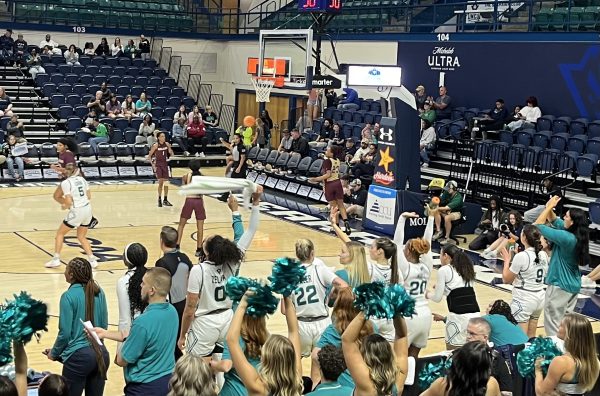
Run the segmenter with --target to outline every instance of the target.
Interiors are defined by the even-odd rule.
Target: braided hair
[[[80,284],[83,286],[85,295],[85,320],[95,324],[94,313],[95,297],[100,294],[101,290],[98,284],[94,281],[91,264],[85,258],[76,257],[67,264],[67,271],[70,277],[71,284]],[[104,379],[106,379],[107,366],[102,352],[98,344],[92,341],[90,343],[96,355],[96,358],[99,370]]]
[[[523,234],[528,245],[535,249],[535,258],[534,262],[539,265],[539,254],[543,249],[541,241],[541,234],[537,227],[533,225],[526,225],[523,229],[522,234]]]
[[[511,309],[509,304],[502,300],[495,300],[491,305],[489,310],[489,314],[496,314],[504,316],[510,322],[516,325],[518,324],[512,313]]]
[[[127,288],[127,292],[130,304],[130,312],[132,319],[134,316],[136,311],[140,313],[144,311],[148,304],[141,299],[141,285],[142,279],[147,270],[145,266],[148,257],[148,253],[145,247],[139,243],[132,243],[126,246],[123,256],[124,261],[127,267],[133,271],[129,280]]]

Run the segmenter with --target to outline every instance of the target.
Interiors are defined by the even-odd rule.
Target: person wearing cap
[[[349,216],[363,217],[364,211],[364,206],[365,206],[368,194],[366,190],[363,188],[362,183],[360,179],[354,179],[350,184],[350,196],[349,203],[346,210]]]
[[[27,52],[27,48],[28,46],[27,42],[23,39],[23,34],[18,34],[18,39],[14,41],[13,52],[14,56],[17,63],[22,66],[26,63],[24,63],[24,58]]]
[[[361,141],[360,147],[356,150],[352,158],[350,159],[349,164],[353,165],[356,164],[360,163],[362,157],[368,153],[369,151],[369,140],[363,138]]]
[[[451,180],[446,185],[440,197],[440,204],[434,214],[436,232],[433,236],[433,240],[439,240],[439,244],[447,244],[451,242],[450,237],[452,226],[452,222],[461,219],[463,207],[464,205],[462,195],[458,191],[458,186],[456,181]],[[442,218],[444,221],[444,233],[441,228]],[[443,235],[445,237],[440,239]]]
[[[422,85],[417,86],[417,87],[414,95],[416,100],[417,109],[421,112],[424,108],[424,104],[427,100],[427,96],[425,92],[425,87]]]
[[[434,147],[436,139],[436,134],[434,128],[428,120],[422,119],[421,122],[421,129],[420,148],[421,166],[425,168],[429,166],[429,155],[428,151],[432,150]]]
[[[0,37],[0,53],[2,57],[4,64],[8,65],[12,65],[13,61],[12,59],[14,47],[14,40],[12,37],[12,29],[7,29],[4,35]]]
[[[424,102],[424,107],[423,111],[420,115],[421,119],[429,121],[432,125],[435,123],[436,119],[436,114],[435,110],[432,109],[432,101],[428,100]]]
[[[292,145],[292,140],[290,132],[288,129],[283,129],[282,134],[281,142],[278,148],[279,153],[280,152],[290,152]]]

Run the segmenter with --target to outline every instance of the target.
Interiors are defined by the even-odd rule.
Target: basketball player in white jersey
[[[88,229],[93,218],[92,213],[92,209],[90,201],[91,195],[87,181],[78,174],[78,168],[73,164],[67,164],[63,173],[67,178],[61,182],[60,189],[55,190],[54,198],[61,206],[63,210],[70,210],[57,231],[55,239],[55,252],[52,260],[45,264],[45,268],[54,268],[61,265],[60,257],[65,235],[70,231],[75,228],[77,229],[77,237],[83,249],[87,255],[92,268],[96,268],[98,264],[96,257],[94,257],[90,244],[86,237]]]
[[[327,292],[331,286],[338,287],[348,287],[347,283],[339,277],[319,259],[315,257],[315,250],[313,242],[307,239],[298,239],[295,245],[296,256],[307,270],[305,276],[292,296],[292,300],[296,308],[296,314],[298,318],[302,357],[309,357],[324,331],[331,323],[326,298]],[[282,304],[282,313],[284,313]]]
[[[415,315],[406,319],[408,331],[409,356],[413,356],[416,360],[421,349],[426,347],[432,323],[432,314],[425,295],[433,266],[433,259],[431,249],[431,244],[434,226],[434,216],[429,216],[423,237],[411,239],[404,245],[404,232],[406,220],[410,218],[420,218],[415,212],[404,212],[400,217],[395,232],[394,241],[402,253],[398,255],[398,263],[399,271],[403,280],[403,285],[408,294],[415,299]]]
[[[525,249],[515,255],[511,262],[511,254],[505,249],[501,250],[504,260],[502,276],[504,283],[512,283],[513,287],[512,292],[511,311],[519,325],[530,338],[535,337],[539,318],[544,308],[545,298],[544,282],[548,271],[548,255],[543,250],[541,239],[541,234],[536,226],[528,225],[523,228],[520,237]]]
[[[250,219],[250,228],[246,230],[237,243],[219,235],[208,236],[202,243],[201,262],[192,268],[189,275],[187,296],[178,343],[180,349],[186,348],[187,353],[204,358],[209,361],[217,345],[222,346],[233,315],[232,302],[225,293],[225,286],[228,278],[237,275],[246,250],[249,246],[258,225],[259,205],[262,189],[260,186],[252,196],[253,207]],[[233,216],[235,221],[236,212]]]

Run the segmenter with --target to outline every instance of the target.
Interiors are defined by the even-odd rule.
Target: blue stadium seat
[[[136,78],[133,76],[129,75],[125,75],[123,76],[122,77],[122,84],[130,87],[134,85],[135,85]]]
[[[170,132],[172,130],[173,126],[173,121],[172,117],[164,117],[160,119],[160,127],[165,129]]]
[[[155,74],[153,68],[147,67],[143,67],[142,69],[141,67],[140,73],[141,75],[149,77]]]
[[[52,64],[53,63],[57,65],[60,65],[65,63],[65,57],[64,59],[63,55],[59,55],[53,54],[51,57]]]
[[[168,106],[174,107],[178,108],[181,104],[181,98],[177,96],[170,96],[168,99]]]
[[[103,65],[105,65],[105,58],[102,56],[96,56],[92,58],[91,59],[91,64],[99,67]]]
[[[556,133],[558,134],[553,134],[551,137],[550,144],[550,148],[557,149],[562,152],[563,151],[564,151],[567,145],[568,140],[570,136],[566,133]]]
[[[78,83],[80,78],[78,74],[70,73],[65,75],[65,83],[73,85],[73,84]]]
[[[181,98],[183,98],[185,95],[185,90],[182,88],[178,86],[172,88],[171,95],[177,96]]]
[[[65,64],[61,64],[57,66],[57,72],[60,73],[64,74],[71,73],[72,71],[72,66],[70,65]]]
[[[569,127],[571,135],[582,135],[586,134],[587,130],[587,126],[589,122],[586,118],[577,118],[579,119],[572,120]]]
[[[541,148],[544,149],[548,148],[550,141],[551,135],[551,131],[538,131],[540,132],[536,132],[533,136],[533,145]]]
[[[87,86],[93,83],[93,76],[90,74],[84,74],[80,75],[80,83],[81,83]]]
[[[90,133],[79,130],[78,130],[75,135],[75,139],[77,143],[77,144],[84,143],[88,142],[91,137],[91,135]],[[80,151],[80,155],[82,154]]]
[[[555,118],[553,115],[543,115],[542,117],[538,118],[536,125],[536,129],[539,131],[548,130],[552,130],[553,123]]]
[[[81,65],[85,67],[91,64],[91,59],[89,56],[85,55],[81,55],[79,58],[79,61]]]
[[[144,91],[144,87],[142,86],[136,85],[132,87],[131,88],[131,94],[134,96],[139,97]]]
[[[589,215],[591,222],[595,224],[600,224],[600,202],[596,201],[588,203]]]
[[[158,94],[156,94],[160,96],[164,96],[168,97],[171,96],[171,88],[167,86],[161,86],[158,91]]]
[[[175,114],[178,110],[178,108],[174,107],[165,107],[163,113],[163,117],[168,117],[172,119],[173,119]]]
[[[160,77],[156,76],[152,76],[150,77],[149,78],[149,84],[157,86],[162,86],[167,84],[163,84],[163,79]]]
[[[83,84],[74,84],[73,87],[73,93],[81,96],[87,93],[87,86]]]
[[[84,105],[79,105],[74,108],[74,114],[81,119],[87,115],[88,114],[88,110],[86,106]]]
[[[472,118],[477,116],[479,112],[479,109],[477,108],[470,108],[466,110],[465,110],[463,114],[463,117],[468,121],[466,122],[470,122]]]
[[[594,154],[599,156],[600,158],[600,138],[591,138],[587,140],[586,148],[586,152],[590,154]]]
[[[482,161],[485,161],[487,156],[488,149],[489,143],[482,141],[476,141],[474,147],[474,157]]]
[[[69,117],[67,120],[66,128],[67,126],[67,131],[72,131],[74,132],[80,129],[82,125],[82,120],[79,118],[75,116],[76,117]]]
[[[158,106],[156,106],[151,109],[151,112],[153,119],[158,120],[163,116],[163,108]]]
[[[72,73],[78,75],[86,74],[85,73],[85,66],[82,64],[78,65],[76,65],[72,66]]]
[[[580,154],[584,153],[586,147],[587,141],[587,136],[585,135],[575,135],[577,136],[572,136],[568,139],[567,148],[568,151],[572,151],[576,152]]]
[[[48,74],[44,73],[38,73],[36,76],[36,83],[38,86],[42,86],[45,84],[50,82],[50,77]]]
[[[166,97],[162,96],[157,96],[153,98],[154,105],[165,108],[166,107],[168,106],[168,101]]]
[[[66,98],[66,103],[73,108],[83,103],[81,101],[81,96],[77,94],[69,94]]]
[[[121,84],[121,76],[117,75],[110,75],[107,80],[108,83],[112,85],[117,86]]]
[[[64,75],[59,73],[55,73],[50,76],[50,81],[58,85],[64,82]]]
[[[571,118],[567,116],[562,116],[557,118],[553,121],[553,125],[552,128],[553,133],[568,133],[569,129],[569,125],[571,124]]]
[[[464,118],[464,113],[467,109],[464,107],[457,107],[451,110],[451,119],[454,120],[459,120],[463,118]]]
[[[139,128],[143,121],[141,118],[142,117],[135,117],[130,120],[130,126],[137,131],[139,131]]]
[[[332,117],[333,121],[338,121],[342,120],[342,110],[338,109],[334,109],[332,113]],[[369,123],[371,122],[369,122],[365,120],[365,122]]]
[[[124,134],[122,130],[117,128],[114,128],[113,131],[112,135],[111,135],[109,143],[112,144],[116,144],[122,142],[124,138]]]
[[[86,65],[86,70],[85,74],[90,74],[88,75],[94,76],[100,73],[100,69],[98,65],[91,64],[87,66]],[[92,58],[95,59],[97,58]]]
[[[105,82],[107,81],[107,76],[103,74],[95,74],[97,75],[93,76],[93,82],[96,84],[100,85]]]
[[[56,84],[48,82],[49,83],[45,83],[42,87],[42,92],[45,97],[50,98],[57,90]]]
[[[538,159],[540,152],[544,149],[534,146],[527,148],[523,154],[522,161],[523,166],[527,169],[532,170],[533,170],[538,163]]]
[[[73,115],[73,107],[69,105],[61,105],[58,109],[58,113],[59,119],[66,120],[68,117]]]
[[[579,176],[587,178],[590,177],[595,176],[595,172],[598,161],[598,156],[591,154],[583,154],[577,158],[576,165],[577,172]]]
[[[187,111],[191,111],[196,102],[195,99],[189,96],[184,96],[182,102],[186,107]]]
[[[514,142],[515,135],[511,131],[507,130],[502,130],[500,131],[499,132],[499,140],[508,144],[513,144]]]
[[[130,144],[134,144],[139,131],[132,128],[128,128],[127,130],[126,128],[124,135],[124,139],[125,143]]]
[[[508,148],[507,155],[507,159],[508,165],[516,168],[520,169],[524,167],[523,162],[523,158],[524,154],[527,149],[527,147],[523,145],[518,144],[514,144]]]
[[[587,132],[588,138],[596,138],[596,137],[600,138],[600,120],[596,120],[591,122],[590,122],[587,127]]]
[[[451,121],[449,120],[439,120],[441,121],[436,121],[434,127],[436,131],[436,133],[439,139],[444,139],[450,136],[450,127]]]
[[[529,130],[520,130],[516,132],[515,131],[516,137],[516,143],[528,147],[532,144],[533,138],[533,133]]]
[[[53,94],[51,97],[51,103],[52,107],[57,108],[66,103],[64,95],[60,94]]]
[[[504,165],[507,157],[507,153],[509,145],[503,142],[497,142],[488,145],[488,150],[486,154],[488,161],[493,163],[498,164]]]
[[[110,56],[112,57],[109,57],[105,58],[106,64],[107,65],[112,68],[118,65],[119,63],[119,58]]]
[[[571,170],[575,168],[576,161],[580,154],[576,152],[572,151],[565,151],[565,152],[557,156],[556,161],[557,159],[557,170],[562,171],[566,169]]]
[[[62,83],[58,85],[57,89],[58,93],[59,93],[66,96],[72,93],[73,88],[72,85],[64,83]]]
[[[124,131],[128,128],[129,124],[129,122],[127,119],[123,118],[116,118],[114,121],[114,127],[122,131]]]
[[[457,120],[457,121],[452,122],[449,127],[449,135],[455,139],[460,139],[463,132],[465,131],[466,125],[465,121],[461,120]]]
[[[119,65],[124,67],[128,67],[132,65],[132,59],[128,57],[121,57],[119,58],[118,59],[118,63]]]

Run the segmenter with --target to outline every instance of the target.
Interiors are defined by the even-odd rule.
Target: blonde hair
[[[364,247],[361,243],[353,241],[345,243],[349,253],[350,264],[346,266],[349,277],[350,286],[357,286],[364,283],[368,283],[372,280],[368,270],[366,255]]]
[[[296,241],[295,246],[296,257],[303,263],[309,262],[311,254],[314,254],[314,245],[312,241],[308,239],[300,239]]]
[[[266,387],[269,394],[280,396],[301,396],[303,389],[302,380],[297,367],[294,346],[288,338],[280,335],[271,335],[267,340],[262,349],[261,362],[259,370],[259,374]]]
[[[269,336],[266,326],[266,317],[253,317],[245,314],[242,324],[240,334],[246,345],[245,354],[248,358],[260,359],[261,353],[261,349],[266,342]]]
[[[598,378],[600,370],[600,363],[596,354],[596,342],[590,322],[584,316],[574,313],[567,313],[562,321],[565,328],[565,336],[564,343],[565,349],[573,358],[580,368],[577,380],[579,384],[585,392],[592,390]]]
[[[399,371],[395,361],[395,356],[392,348],[385,338],[378,334],[373,334],[366,337],[360,346],[361,353],[365,363],[369,369],[369,376],[376,390],[378,395],[387,395],[391,394]]]
[[[186,354],[177,361],[174,372],[169,382],[169,392],[166,396],[217,396],[216,387],[213,381],[213,375],[207,363],[200,357],[194,356],[190,354]]]

